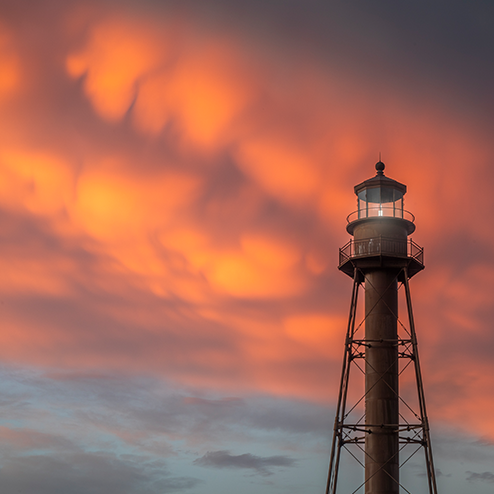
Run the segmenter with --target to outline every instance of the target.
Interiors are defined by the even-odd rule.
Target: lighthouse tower
[[[424,449],[426,473],[430,494],[437,494],[430,438],[408,280],[423,269],[423,249],[408,237],[415,231],[414,216],[404,209],[405,185],[384,175],[385,164],[380,161],[376,164],[376,175],[354,187],[359,209],[348,216],[347,232],[354,237],[340,250],[339,269],[354,280],[345,345],[345,350],[331,453],[326,494],[344,493],[337,482],[344,449],[365,468],[360,485],[350,491],[368,494],[397,494],[410,491],[400,482],[400,467],[420,449]],[[412,381],[416,384],[413,405],[409,404],[409,391],[406,396],[400,396],[400,378],[406,368],[414,369]],[[353,399],[352,377],[363,373],[363,395]],[[404,292],[407,316],[406,326],[398,317],[398,292]],[[360,289],[364,291],[365,306],[362,321],[357,320],[357,302]],[[354,411],[363,405],[363,412],[359,415]]]

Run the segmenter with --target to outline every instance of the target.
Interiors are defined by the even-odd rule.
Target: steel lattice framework
[[[356,373],[366,375],[361,363],[365,358],[366,349],[375,344],[387,344],[397,347],[397,358],[400,362],[399,378],[412,366],[416,385],[416,399],[417,405],[413,406],[402,396],[396,393],[400,404],[399,423],[385,425],[393,428],[398,435],[399,447],[398,453],[403,453],[406,459],[400,461],[400,468],[404,465],[420,450],[424,451],[429,494],[437,494],[437,489],[427,414],[419,358],[409,283],[409,267],[413,274],[421,269],[423,252],[421,248],[412,243],[419,253],[417,262],[417,255],[405,256],[413,262],[397,271],[395,280],[405,292],[408,321],[407,328],[395,314],[399,327],[397,338],[389,341],[367,339],[361,334],[367,315],[357,324],[357,310],[359,291],[364,283],[367,285],[372,283],[366,275],[364,270],[357,266],[354,255],[347,255],[348,245],[340,250],[340,269],[349,275],[350,263],[353,268],[353,285],[345,344],[345,348],[331,450],[326,494],[337,494],[341,454],[344,448],[364,469],[364,464],[357,454],[370,455],[365,450],[365,439],[375,428],[383,427],[383,424],[368,424],[365,419],[365,413],[356,415],[355,411],[361,406],[371,389],[355,400],[349,401],[349,389],[352,376]],[[347,494],[355,494],[369,482],[369,477],[354,490]],[[393,479],[404,491],[410,494],[409,490],[398,481]],[[391,365],[399,363],[394,361]]]

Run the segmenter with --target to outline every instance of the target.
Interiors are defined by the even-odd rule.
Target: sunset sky
[[[492,493],[494,486],[494,162],[494,4],[489,0],[350,0],[38,0],[0,0],[0,486],[5,494],[218,494],[320,494],[324,492],[352,281],[338,270],[338,248],[347,243],[346,216],[357,207],[353,186],[374,175],[380,152],[386,175],[408,185],[404,207],[415,215],[417,228],[412,239],[424,247],[426,269],[410,281],[440,493]],[[419,452],[404,478],[409,489],[420,489],[425,479]]]

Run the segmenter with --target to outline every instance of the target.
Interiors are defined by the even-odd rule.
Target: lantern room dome
[[[385,164],[379,160],[375,166],[377,172],[375,176],[359,184],[354,187],[355,193],[358,197],[363,190],[374,189],[366,195],[371,198],[370,202],[376,202],[374,203],[385,202],[391,202],[386,199],[403,197],[407,190],[407,186],[384,175]]]

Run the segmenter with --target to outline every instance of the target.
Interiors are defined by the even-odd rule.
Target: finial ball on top
[[[385,168],[384,162],[380,161],[376,163],[375,167],[377,171],[382,173]]]

